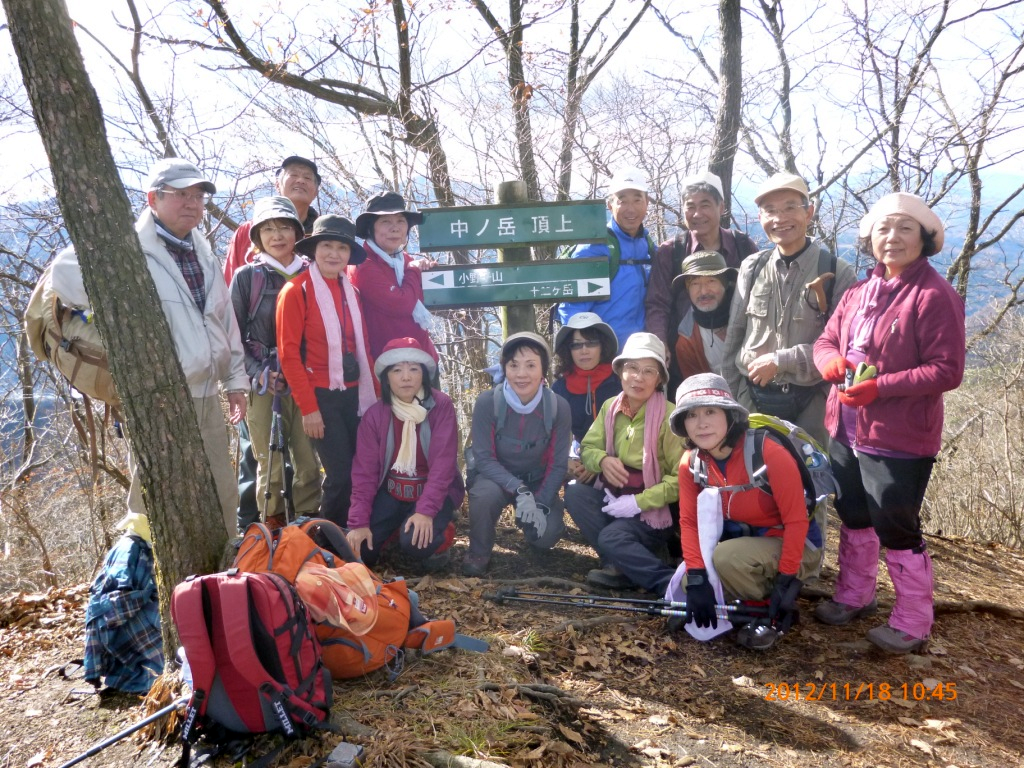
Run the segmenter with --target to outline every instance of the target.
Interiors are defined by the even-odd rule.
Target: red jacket
[[[865,447],[899,451],[919,456],[935,456],[940,448],[944,414],[942,394],[958,387],[962,380],[965,364],[965,306],[963,300],[946,280],[939,275],[927,258],[919,258],[896,279],[902,283],[875,326],[866,357],[867,362],[876,366],[879,396],[873,403],[857,409],[856,444]],[[858,309],[868,280],[863,280],[845,292],[822,334],[814,345],[814,363],[820,370],[837,355],[847,355],[851,319]],[[840,409],[836,387],[832,387],[827,398],[825,425],[831,435],[836,435]],[[878,264],[874,272],[885,268]]]
[[[278,298],[276,319],[278,354],[282,372],[303,415],[309,415],[319,409],[314,388],[328,388],[330,381],[326,331],[315,297],[310,274],[307,270],[293,279],[281,290]],[[339,280],[327,280],[339,314],[343,321],[345,349],[355,354],[356,350],[352,311],[361,314],[357,293],[357,306],[351,308],[345,301]],[[364,344],[368,345],[365,316],[363,322]],[[305,362],[301,352],[305,340]],[[364,363],[373,366],[372,358]]]
[[[795,575],[799,570],[809,526],[809,522],[800,472],[793,457],[780,445],[766,438],[763,448],[771,494],[759,489],[721,493],[724,519],[744,523],[756,528],[767,528],[763,535],[781,537],[783,545],[778,569],[780,573]],[[703,488],[694,481],[689,465],[692,450],[687,450],[682,457],[679,470],[679,493],[680,535],[684,558],[688,569],[707,567],[701,555],[697,524],[697,497]],[[711,456],[701,451],[707,467],[709,486],[743,485],[750,481],[743,461],[745,434],[733,449],[726,463],[726,471],[724,476]]]
[[[364,262],[348,270],[350,281],[359,289],[365,322],[370,338],[369,354],[375,358],[380,355],[387,343],[393,339],[403,337],[411,337],[417,340],[425,351],[437,360],[438,354],[428,332],[419,326],[411,316],[416,303],[424,299],[421,272],[418,268],[410,266],[411,256],[404,254],[406,267],[402,286],[397,285],[394,270],[367,247],[367,257]]]

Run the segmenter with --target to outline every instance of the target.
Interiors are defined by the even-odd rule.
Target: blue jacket
[[[611,282],[610,299],[598,302],[573,302],[560,304],[558,311],[559,320],[564,325],[570,317],[580,312],[594,312],[613,329],[618,339],[620,351],[628,335],[645,330],[645,300],[651,265],[651,257],[646,229],[642,230],[637,237],[628,236],[613,219],[608,229],[618,240],[622,262],[639,261],[643,264],[621,263]],[[577,247],[571,258],[610,257],[608,244],[590,244]]]

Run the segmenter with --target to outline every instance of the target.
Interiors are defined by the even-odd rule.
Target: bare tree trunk
[[[197,419],[166,320],[134,228],[132,213],[110,152],[98,99],[88,78],[64,3],[60,0],[3,0],[20,68],[49,161],[66,226],[79,255],[84,280],[109,357],[112,375],[123,398],[123,408],[147,501],[158,564],[157,580],[160,592],[165,653],[172,659],[177,642],[169,614],[169,593],[187,574],[215,571],[225,536],[218,498],[199,432]]]
[[[731,180],[741,119],[742,99],[742,28],[740,0],[720,0],[719,9],[720,55],[719,78],[719,98],[714,137],[709,164],[710,171],[719,176],[722,182],[725,206],[722,226],[729,227],[731,223]]]

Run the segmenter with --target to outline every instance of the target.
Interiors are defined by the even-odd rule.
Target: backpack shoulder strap
[[[187,649],[189,666],[192,674],[192,694],[188,704],[188,712],[182,732],[182,740],[189,740],[196,718],[205,714],[209,696],[215,677],[216,663],[211,638],[208,630],[204,603],[205,581],[204,577],[190,577],[174,589],[171,607],[172,616],[182,645]]]
[[[682,268],[682,263],[685,259],[685,241],[684,234],[688,237],[688,230],[685,229],[675,235],[673,240],[672,253],[672,276],[673,278],[681,274]]]
[[[545,437],[550,439],[553,429],[553,425],[557,409],[557,404],[556,397],[552,390],[547,386],[542,384],[542,397],[543,419]]]
[[[817,274],[820,275],[831,272],[833,276],[827,283],[825,289],[826,301],[829,315],[831,315],[834,308],[833,303],[834,289],[836,280],[837,260],[837,256],[824,249],[819,249],[819,256]]]
[[[766,476],[764,456],[764,441],[770,434],[769,429],[748,429],[744,450],[744,461],[749,480],[752,486],[771,494],[771,489]]]
[[[503,429],[507,417],[508,407],[504,394],[503,385],[497,385],[492,390],[492,394],[495,423],[494,435],[495,435]]]
[[[250,273],[249,308],[247,317],[251,323],[262,300],[263,292],[267,282],[266,267],[261,264],[253,264]]]
[[[608,227],[607,232],[607,243],[609,250],[609,269],[610,279],[614,280],[618,272],[621,260],[621,247],[617,237],[612,229]]]

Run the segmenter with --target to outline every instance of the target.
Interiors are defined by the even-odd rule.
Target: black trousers
[[[829,451],[833,474],[839,485],[842,494],[836,502],[836,510],[845,525],[852,529],[874,528],[883,547],[895,550],[919,550],[923,545],[920,511],[935,459],[931,457],[905,459],[885,457],[862,453],[855,454],[851,448],[833,439]]]
[[[382,548],[386,540],[394,533],[398,533],[397,545],[403,554],[417,558],[426,558],[435,553],[445,540],[445,529],[453,517],[454,508],[450,498],[446,498],[439,511],[433,519],[433,540],[427,547],[420,549],[413,545],[413,530],[403,530],[405,523],[416,511],[415,502],[401,501],[390,494],[386,487],[381,487],[374,499],[369,526],[373,537],[374,549],[370,550],[363,544],[359,556],[367,566],[373,567],[380,557]]]
[[[322,488],[322,497],[319,512],[320,516],[346,528],[352,487],[351,472],[359,422],[358,411],[358,388],[353,386],[343,390],[331,390],[319,387],[315,391],[319,408],[324,424],[324,438],[311,439],[325,473]]]

